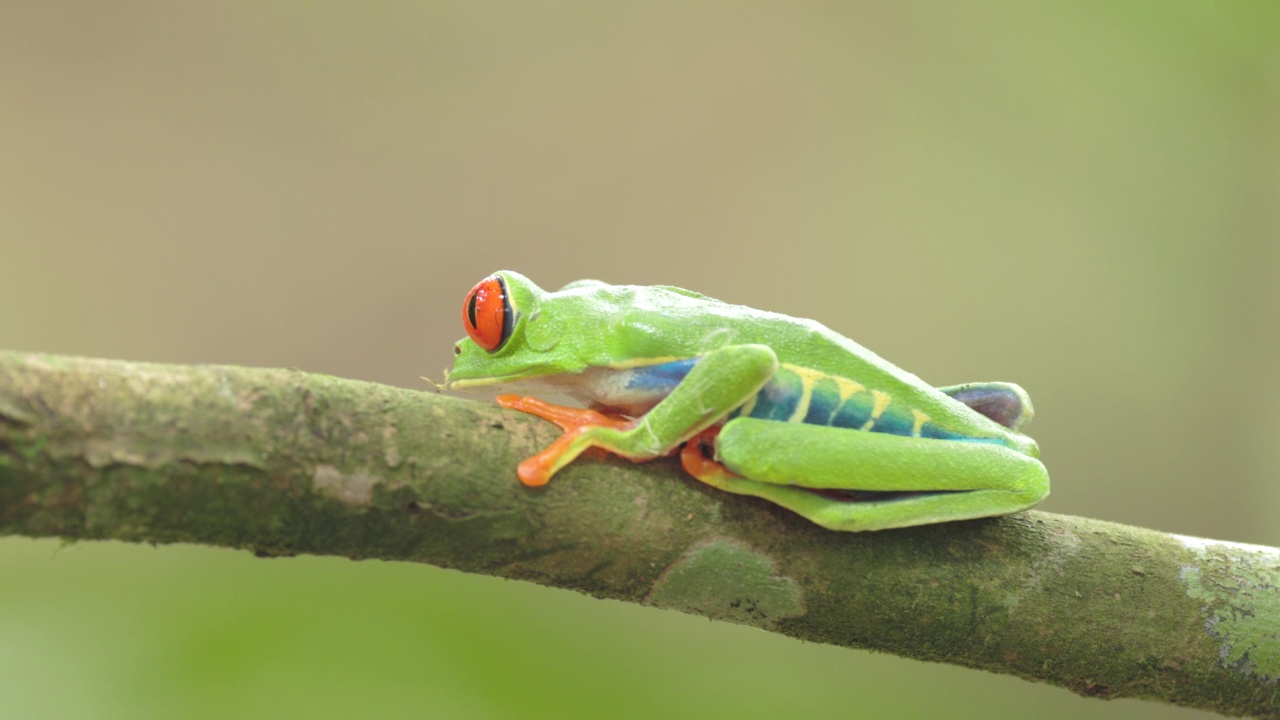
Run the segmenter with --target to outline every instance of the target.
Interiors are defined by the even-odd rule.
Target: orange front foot
[[[635,421],[616,416],[610,416],[593,410],[555,405],[532,397],[512,395],[502,395],[497,398],[497,402],[504,407],[532,414],[557,424],[566,433],[539,453],[526,459],[519,464],[517,474],[522,483],[530,487],[539,487],[547,484],[554,473],[570,461],[585,449],[583,436],[592,428],[605,427],[621,431],[629,429],[634,426]]]

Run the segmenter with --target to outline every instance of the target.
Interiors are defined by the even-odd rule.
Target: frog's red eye
[[[489,352],[497,351],[510,337],[514,321],[514,314],[508,298],[504,281],[498,274],[486,278],[476,285],[467,295],[462,308],[462,317],[464,326],[470,338],[479,346]]]

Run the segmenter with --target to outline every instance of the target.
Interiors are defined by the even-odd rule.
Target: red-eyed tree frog
[[[1033,416],[1029,397],[1018,385],[990,382],[935,388],[819,323],[726,303],[676,287],[612,285],[587,279],[547,293],[521,274],[501,270],[478,283],[463,300],[462,317],[468,336],[456,344],[454,367],[446,373],[445,389],[462,389],[515,382],[567,395],[586,403],[587,408],[566,407],[515,395],[499,395],[498,403],[554,421],[566,432],[555,443],[519,464],[518,477],[527,486],[540,486],[589,447],[597,447],[639,463],[679,452],[684,467],[694,478],[721,490],[764,498],[832,530],[867,531],[1007,514],[1033,507],[1048,495],[1049,480],[1035,441],[1020,432]]]

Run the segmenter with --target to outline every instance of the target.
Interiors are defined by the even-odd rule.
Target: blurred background
[[[818,319],[936,385],[994,379],[1021,382],[1036,400],[1035,436],[1055,482],[1043,509],[1249,543],[1280,544],[1280,389],[1280,4],[1179,2],[751,3],[235,2],[0,2],[0,348],[165,362],[287,366],[421,389],[450,363],[463,294],[493,269],[516,268],[550,289],[577,278],[684,286],[735,303]],[[433,717],[452,718],[889,716],[1186,718],[1203,714],[1134,701],[1104,703],[1007,677],[792,641],[757,630],[426,566],[305,557],[263,561],[241,551],[0,539],[0,706],[9,718]]]

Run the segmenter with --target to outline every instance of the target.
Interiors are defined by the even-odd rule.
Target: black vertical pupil
[[[503,301],[503,318],[502,341],[503,345],[510,338],[515,320],[515,314],[512,309],[506,286],[505,281],[499,278]]]
[[[467,311],[470,324],[472,328],[477,328],[476,309],[478,290],[475,290],[471,295],[468,305]]]

